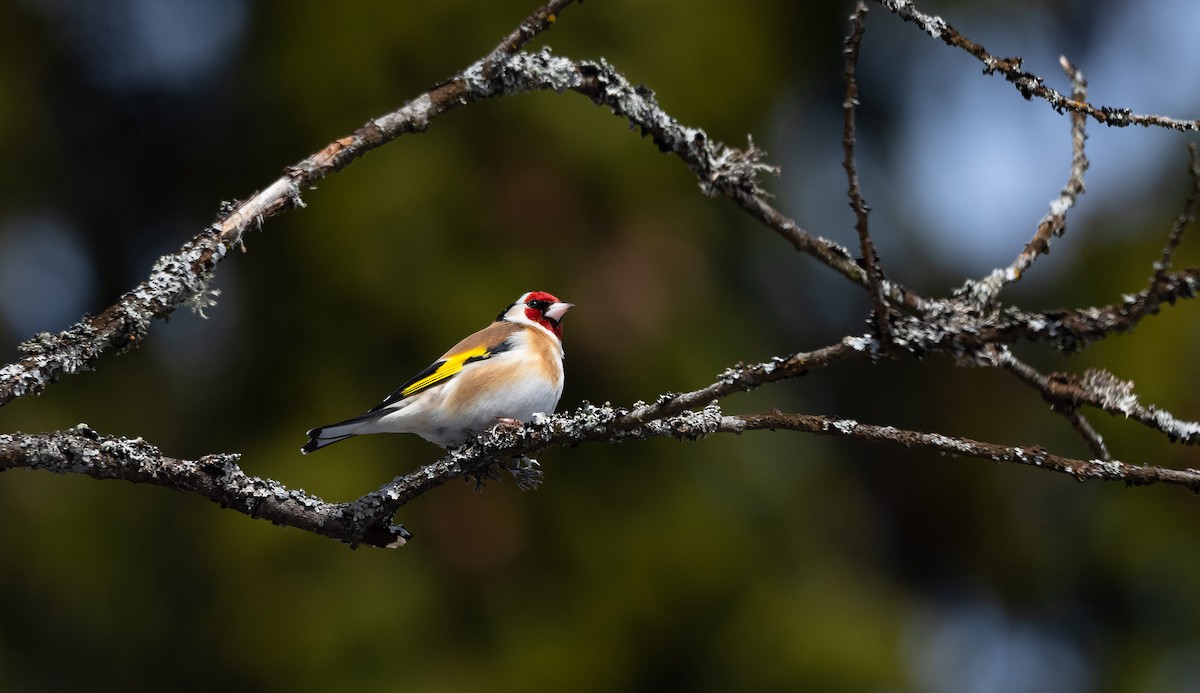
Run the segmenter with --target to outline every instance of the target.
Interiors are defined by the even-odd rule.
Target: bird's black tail
[[[354,438],[354,434],[343,432],[349,427],[342,423],[336,423],[331,426],[325,426],[314,428],[308,432],[308,441],[299,451],[306,454],[316,452],[327,445],[333,445],[349,438]]]
[[[363,424],[384,415],[387,411],[371,411],[353,418],[333,424],[314,428],[308,431],[309,440],[301,449],[301,453],[308,454],[321,448],[357,435],[361,432],[374,432],[369,429],[365,431],[358,430]]]

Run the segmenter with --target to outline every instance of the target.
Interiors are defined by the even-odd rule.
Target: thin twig
[[[557,17],[565,8],[577,0],[551,0],[543,6],[537,9],[517,26],[509,35],[505,37],[485,59],[489,61],[497,60],[515,53],[544,31],[548,29],[557,21]]]
[[[1072,144],[1072,158],[1069,176],[1059,195],[1050,203],[1048,213],[1040,220],[1033,237],[1009,267],[995,270],[987,277],[975,282],[970,282],[959,292],[970,297],[977,305],[984,306],[989,305],[1004,286],[1019,280],[1033,264],[1040,255],[1050,253],[1050,238],[1063,235],[1066,229],[1066,218],[1079,196],[1085,192],[1084,175],[1089,165],[1085,152],[1086,130],[1086,117],[1080,112],[1074,111],[1070,113]],[[1060,65],[1072,82],[1072,98],[1078,101],[1086,100],[1087,83],[1082,74],[1065,56],[1060,56]]]
[[[893,334],[890,322],[891,309],[883,292],[882,285],[884,275],[878,255],[870,235],[868,221],[869,207],[862,195],[855,162],[856,133],[855,120],[856,108],[859,102],[856,72],[865,27],[866,5],[860,0],[851,18],[852,29],[845,41],[845,60],[843,74],[846,92],[843,102],[843,165],[848,181],[848,199],[856,219],[855,228],[859,238],[861,255],[870,293],[874,307],[874,327],[878,335],[884,353],[890,351]]]
[[[1043,398],[1050,404],[1052,409],[1064,415],[1095,456],[1103,460],[1110,460],[1111,456],[1101,437],[1079,411],[1079,403],[1075,401],[1065,401],[1053,392],[1048,378],[1029,365],[1018,359],[1006,347],[1001,347],[996,350],[998,364],[1039,392]]]
[[[792,232],[800,228],[794,221],[759,196],[736,190],[728,193],[729,198],[766,226],[790,240],[798,251],[807,253],[852,281],[865,288],[869,286],[868,274],[854,259],[849,251],[839,244],[819,236],[806,235],[802,238],[793,236]],[[903,307],[910,312],[924,312],[930,303],[927,299],[895,282],[886,279],[881,281],[881,290],[891,304]]]
[[[1104,461],[1112,461],[1112,456],[1104,442],[1102,437],[1080,411],[1076,410],[1069,413],[1067,417],[1072,426],[1088,446],[1095,458]]]
[[[1035,235],[1011,266],[1007,275],[1015,280],[1024,274],[1040,254],[1048,253],[1050,249],[1050,238],[1063,235],[1066,229],[1066,216],[1086,189],[1084,177],[1089,164],[1085,151],[1087,119],[1081,112],[1073,111],[1070,115],[1072,146],[1072,157],[1069,177],[1058,197],[1050,203],[1048,213],[1040,220]],[[1060,56],[1060,65],[1072,82],[1072,99],[1085,102],[1087,94],[1087,83],[1079,69],[1069,62],[1065,56]]]
[[[1135,125],[1161,127],[1181,131],[1200,131],[1200,120],[1177,119],[1161,116],[1135,114],[1128,108],[1097,107],[1085,102],[1066,97],[1045,85],[1043,78],[1022,70],[1021,58],[1001,58],[986,51],[984,47],[965,37],[940,17],[926,14],[918,10],[912,0],[873,0],[903,19],[915,24],[923,31],[932,37],[972,55],[982,63],[986,74],[999,73],[1017,89],[1026,100],[1036,97],[1044,100],[1057,112],[1080,112],[1105,125],[1116,127]]]
[[[1132,485],[1163,483],[1183,486],[1195,493],[1200,493],[1200,469],[1179,470],[1125,463],[1115,460],[1083,460],[1064,457],[1048,452],[1039,446],[1011,446],[977,441],[966,438],[866,424],[853,420],[821,416],[767,412],[758,414],[735,417],[742,424],[742,430],[792,430],[847,437],[870,442],[937,451],[951,455],[1027,465],[1069,475],[1080,481],[1091,480],[1117,481]]]
[[[1189,142],[1187,146],[1188,150],[1189,165],[1188,170],[1191,183],[1191,187],[1182,212],[1177,218],[1172,227],[1160,261],[1154,264],[1154,274],[1151,282],[1153,286],[1164,282],[1166,274],[1172,265],[1175,253],[1182,239],[1183,233],[1195,220],[1198,201],[1200,197],[1200,160],[1197,153],[1197,148],[1195,142]]]
[[[769,361],[747,365],[740,364],[725,370],[715,382],[705,387],[686,393],[672,393],[660,396],[654,403],[648,404],[639,403],[617,421],[617,427],[626,427],[677,414],[686,410],[702,406],[733,393],[750,391],[769,383],[791,378],[801,377],[814,370],[820,369],[854,356],[864,351],[859,340],[845,339],[839,342],[813,351],[796,353],[787,357],[775,357]]]
[[[1061,411],[1074,411],[1084,405],[1092,406],[1111,415],[1131,419],[1163,434],[1171,441],[1191,445],[1200,444],[1200,422],[1181,420],[1164,410],[1153,406],[1142,405],[1134,392],[1132,382],[1121,380],[1107,371],[1096,369],[1089,370],[1081,377],[1064,373],[1044,375],[1018,361],[1005,350],[1000,355],[1000,364],[1038,390],[1052,407]]]

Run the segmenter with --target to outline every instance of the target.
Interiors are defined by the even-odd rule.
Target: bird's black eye
[[[549,303],[547,301],[539,299],[535,299],[527,301],[526,305],[530,308],[532,308],[540,312],[544,312],[549,306]]]

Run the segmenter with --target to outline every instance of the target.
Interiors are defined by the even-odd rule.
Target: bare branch
[[[1069,475],[1081,481],[1090,480],[1123,481],[1128,485],[1146,485],[1156,483],[1180,485],[1200,494],[1200,469],[1176,470],[1144,465],[1130,464],[1114,460],[1082,460],[1063,457],[1048,452],[1039,446],[1009,446],[977,441],[966,438],[865,424],[853,420],[809,415],[769,412],[735,417],[742,424],[742,430],[793,430],[846,437],[909,448],[929,449],[952,455],[1032,466]]]
[[[1194,142],[1188,142],[1188,148],[1189,166],[1188,170],[1191,182],[1190,192],[1185,202],[1184,209],[1177,218],[1169,234],[1167,243],[1163,251],[1161,260],[1154,265],[1154,274],[1152,278],[1152,285],[1157,285],[1166,281],[1166,274],[1172,265],[1175,253],[1182,239],[1183,233],[1195,220],[1197,205],[1200,200],[1200,158],[1197,153],[1197,148]]]
[[[1034,313],[1011,307],[984,313],[952,301],[931,302],[925,313],[919,316],[905,316],[894,324],[896,344],[917,356],[933,353],[943,353],[972,362],[989,346],[1025,341],[1048,344],[1065,353],[1080,351],[1104,338],[1131,331],[1145,318],[1158,313],[1163,304],[1196,297],[1200,290],[1200,267],[1163,275],[1162,281],[1135,294],[1123,295],[1121,303],[1068,310],[1057,310]]]
[[[681,394],[669,393],[662,395],[652,404],[638,403],[618,421],[617,428],[623,428],[676,414],[685,410],[705,405],[715,400],[737,392],[749,391],[769,383],[790,378],[801,377],[814,370],[828,366],[868,350],[864,339],[847,338],[835,344],[809,352],[800,352],[787,357],[776,357],[766,362],[748,365],[740,364],[725,370],[712,385],[690,392]]]
[[[1116,127],[1135,125],[1161,127],[1181,131],[1200,131],[1200,120],[1177,119],[1161,116],[1135,114],[1128,108],[1096,107],[1086,102],[1066,97],[1045,85],[1043,78],[1022,70],[1022,58],[1000,58],[988,52],[980,45],[965,37],[940,17],[921,13],[911,0],[874,0],[879,4],[903,19],[915,24],[931,37],[971,54],[983,64],[985,74],[999,73],[1008,81],[1028,100],[1035,97],[1045,100],[1057,112],[1076,112],[1084,114],[1105,125]]]
[[[1009,267],[995,270],[987,277],[977,282],[969,282],[960,292],[982,306],[990,304],[1003,287],[1020,279],[1039,256],[1050,252],[1050,241],[1053,236],[1062,236],[1066,229],[1066,215],[1073,207],[1078,196],[1085,192],[1084,175],[1089,165],[1084,148],[1086,137],[1086,117],[1077,110],[1070,113],[1072,140],[1072,158],[1070,174],[1058,197],[1050,203],[1048,213],[1040,220],[1034,236]],[[1064,57],[1060,55],[1060,65],[1072,82],[1072,99],[1085,102],[1087,85],[1082,73]]]
[[[869,442],[925,449],[936,452],[1039,467],[1084,479],[1122,481],[1132,485],[1163,483],[1181,485],[1200,494],[1200,469],[1183,471],[1125,463],[1109,459],[1079,460],[1049,453],[1039,446],[1012,446],[976,441],[971,439],[860,423],[854,420],[774,411],[756,414],[724,415],[715,401],[696,412],[691,410],[639,423],[626,411],[607,404],[599,406],[585,404],[573,413],[550,416],[524,426],[498,426],[441,459],[395,479],[362,499],[379,510],[378,519],[383,523],[400,507],[436,486],[460,476],[478,475],[482,469],[508,459],[534,454],[549,447],[572,446],[586,442],[616,443],[662,436],[694,440],[717,433],[740,433],[759,430],[790,430],[827,435],[839,435]]]
[[[844,115],[843,132],[844,168],[847,176],[849,203],[856,217],[855,228],[859,237],[861,255],[870,293],[874,307],[874,325],[884,352],[889,351],[893,336],[889,319],[891,311],[882,288],[883,272],[874,244],[869,233],[868,218],[869,208],[861,193],[855,160],[856,137],[855,132],[855,113],[858,102],[858,92],[856,72],[865,27],[866,5],[860,0],[851,19],[852,31],[845,41],[845,62],[843,74],[846,90],[842,106]]]
[[[205,497],[219,504],[250,516],[355,544],[362,543],[391,547],[402,545],[410,535],[402,526],[375,522],[368,503],[342,504],[329,503],[304,491],[290,489],[276,481],[246,475],[237,464],[238,454],[209,455],[194,461],[165,457],[159,449],[143,440],[101,436],[83,423],[69,430],[37,435],[21,434],[0,434],[0,471],[20,468],[45,470],[61,474],[78,472],[95,478],[154,484]]]
[[[1200,423],[1177,419],[1168,412],[1153,406],[1143,406],[1133,391],[1133,382],[1121,380],[1107,371],[1096,369],[1087,370],[1082,378],[1066,373],[1056,373],[1045,376],[1015,359],[1006,350],[1000,354],[1000,364],[1037,389],[1055,410],[1073,412],[1083,405],[1095,407],[1112,415],[1132,419],[1167,436],[1169,440],[1191,445],[1200,443]]]
[[[1007,446],[828,417],[774,412],[726,416],[714,402],[702,408],[635,424],[627,410],[586,404],[573,413],[546,417],[523,426],[498,426],[441,459],[402,476],[352,503],[330,503],[303,491],[289,489],[276,481],[246,475],[237,464],[237,455],[209,455],[193,461],[170,458],[142,439],[103,437],[82,424],[70,430],[37,435],[0,433],[0,471],[20,468],[85,474],[94,478],[149,483],[199,495],[253,517],[319,534],[356,546],[398,547],[412,537],[404,527],[389,522],[396,509],[429,490],[459,476],[480,474],[486,467],[552,447],[591,442],[612,443],[658,437],[694,440],[717,433],[740,433],[757,430],[788,430],[850,437],[866,441],[1041,467],[1081,479],[1116,480],[1132,484],[1169,483],[1200,491],[1200,470],[1178,471],[1111,461],[1070,459],[1049,453],[1039,447]]]
[[[503,39],[500,43],[484,60],[489,61],[495,61],[517,52],[538,35],[552,26],[557,20],[557,15],[576,0],[551,0],[547,4],[536,10],[528,17],[520,23],[516,29]]]
[[[1113,459],[1105,444],[1101,435],[1095,430],[1087,419],[1080,411],[1076,410],[1067,414],[1068,421],[1088,446],[1095,458],[1105,462]]]
[[[1065,416],[1096,457],[1105,460],[1110,460],[1111,456],[1101,437],[1081,413],[1077,403],[1065,402],[1058,398],[1049,387],[1050,380],[1025,363],[1016,358],[1007,347],[998,347],[995,353],[998,364],[1015,375],[1024,382],[1038,390],[1044,399],[1051,404],[1052,409],[1061,413]]]

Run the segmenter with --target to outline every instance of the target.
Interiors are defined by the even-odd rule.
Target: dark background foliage
[[[544,452],[547,485],[528,494],[501,480],[481,492],[453,483],[413,502],[399,516],[418,536],[401,551],[359,550],[241,516],[163,489],[28,472],[0,476],[0,687],[13,691],[81,688],[451,690],[756,689],[966,691],[1169,691],[1200,687],[1200,557],[1194,541],[1200,501],[1177,488],[1124,489],[1033,471],[784,432],[690,442],[657,441]],[[706,384],[728,365],[817,347],[866,329],[867,295],[790,248],[725,201],[704,198],[687,168],[578,95],[534,94],[467,106],[359,161],[306,196],[308,205],[247,236],[248,251],[218,269],[219,305],[154,326],[144,347],[2,410],[2,430],[49,431],[85,421],[102,433],[144,437],[178,458],[238,450],[245,470],[334,499],[352,499],[439,454],[417,438],[377,435],[301,458],[304,429],[363,410],[523,291],[541,287],[579,305],[566,321],[567,409],[584,400],[624,404]],[[476,60],[533,8],[532,3],[50,1],[5,3],[0,28],[0,346],[8,363],[21,340],[101,310],[214,217],[220,200],[248,196],[292,163]],[[901,282],[935,295],[1012,260],[1068,175],[1070,123],[874,5],[860,67],[860,171],[884,265]],[[573,58],[607,58],[682,121],[740,147],[749,132],[784,170],[770,185],[780,207],[812,231],[855,246],[840,163],[841,45],[849,3],[708,3],[611,1],[572,6],[539,42]],[[1182,117],[1197,116],[1195,8],[1184,1],[1093,3],[944,2],[925,6],[998,54],[1015,55],[1063,89],[1056,56],[1066,52],[1090,79],[1093,102]],[[1089,184],[1064,237],[1007,298],[1031,308],[1108,304],[1142,287],[1186,191],[1184,135],[1091,125]],[[848,364],[727,400],[731,412],[780,407],[1088,455],[1064,421],[1007,374],[908,360]],[[1070,359],[1030,347],[1020,354],[1046,371],[1104,365],[1183,419],[1198,419],[1196,306],[1189,302]],[[1094,421],[1121,460],[1196,467],[1196,453],[1098,413]],[[1179,264],[1196,264],[1193,239],[1185,240]]]

